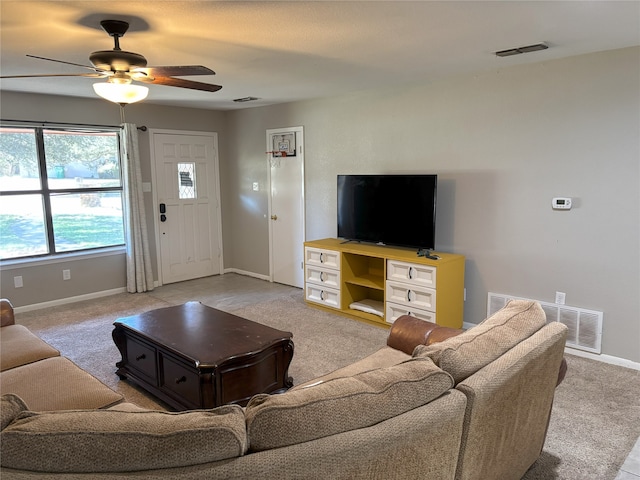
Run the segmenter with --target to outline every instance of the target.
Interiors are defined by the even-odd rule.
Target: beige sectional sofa
[[[513,301],[502,310],[467,332],[443,329],[409,317],[400,317],[392,327],[387,345],[365,359],[278,395],[256,394],[245,408],[233,405],[207,410],[174,413],[144,410],[127,403],[87,407],[33,408],[27,387],[19,391],[7,386],[2,372],[1,474],[3,478],[93,478],[159,478],[192,479],[208,478],[387,479],[455,479],[520,478],[540,454],[543,446],[555,389],[562,372],[566,327],[558,323],[546,324],[543,310],[535,302]],[[47,356],[26,365],[14,365],[8,372],[61,356],[29,337]],[[39,379],[26,371],[25,380],[33,386]],[[4,366],[5,326],[2,330],[2,361]]]

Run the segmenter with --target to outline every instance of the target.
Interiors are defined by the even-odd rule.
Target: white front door
[[[155,173],[154,206],[156,216],[159,278],[163,284],[217,274],[221,273],[221,251],[217,135],[197,132],[173,133],[150,130],[153,165]]]
[[[304,219],[304,164],[303,127],[267,130],[267,145],[270,181],[269,213],[270,217],[270,257],[271,279],[275,282],[302,288],[304,280],[303,267]]]

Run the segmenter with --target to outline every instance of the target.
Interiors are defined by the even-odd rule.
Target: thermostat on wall
[[[552,208],[558,210],[567,210],[571,209],[572,203],[572,199],[569,197],[555,197],[552,201]]]

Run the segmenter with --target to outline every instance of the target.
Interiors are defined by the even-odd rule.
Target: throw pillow
[[[22,399],[18,396],[14,394],[3,394],[0,399],[0,429],[3,430],[23,411],[28,410],[28,408]]]
[[[371,370],[348,377],[336,378],[306,388],[277,395],[259,394],[251,399],[245,410],[250,451],[259,451],[287,446],[373,425],[428,403],[444,393],[454,385],[450,375],[435,366],[431,360],[426,358],[415,358],[390,367]]]
[[[498,358],[523,340],[529,337],[545,325],[546,321],[546,315],[538,302],[519,300],[512,300],[503,308],[479,324],[463,333],[439,343],[435,343],[428,346],[420,345],[416,347],[413,353],[413,357],[427,357],[432,359],[436,365],[451,374],[456,384],[462,381]]]
[[[157,411],[131,412],[111,410],[91,410],[40,412],[22,412],[1,434],[2,453],[1,466],[21,470],[63,473],[86,473],[109,472],[116,473],[189,466],[240,456],[246,452],[247,444],[243,409],[239,406],[229,405],[210,410],[173,413]]]

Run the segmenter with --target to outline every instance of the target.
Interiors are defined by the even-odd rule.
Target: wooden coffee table
[[[211,408],[230,403],[245,405],[252,396],[258,393],[271,393],[284,391],[293,385],[292,378],[288,376],[288,369],[293,356],[292,333],[275,329],[204,305],[198,302],[189,302],[182,305],[153,310],[142,314],[119,319],[114,322],[113,339],[123,359],[116,363],[118,377],[131,380],[177,410]]]

